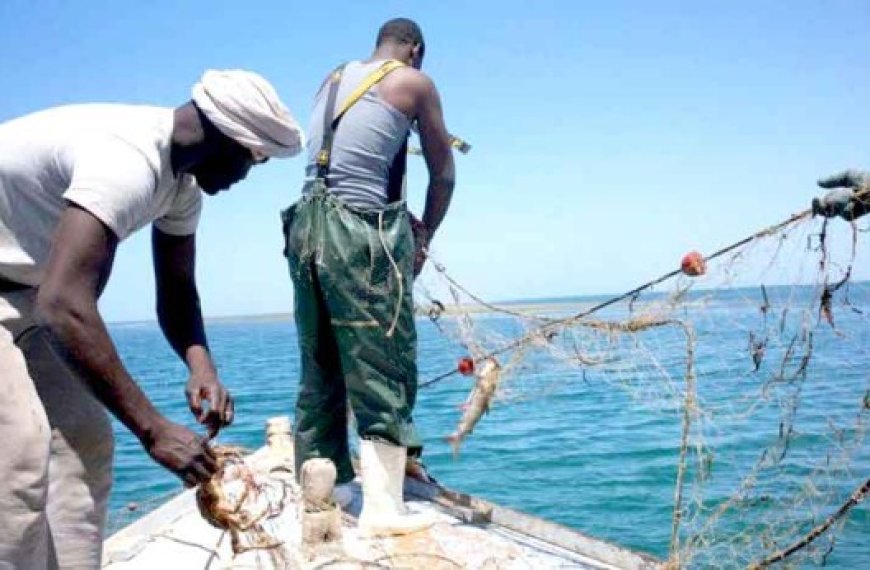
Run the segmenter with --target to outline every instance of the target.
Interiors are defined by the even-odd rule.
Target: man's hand
[[[413,270],[415,279],[421,272],[426,260],[426,250],[428,249],[431,238],[431,233],[424,223],[412,215],[410,217],[412,230],[414,241],[414,257]]]
[[[190,487],[207,480],[215,473],[217,467],[216,457],[205,439],[183,426],[169,422],[165,422],[142,443],[150,456],[158,463],[179,477]]]
[[[215,437],[220,429],[232,423],[234,411],[234,403],[232,397],[222,384],[214,373],[206,372],[192,372],[188,381],[185,392],[189,407],[198,422],[207,427],[209,439]],[[204,401],[209,403],[207,411],[203,406]]]
[[[813,215],[821,215],[827,217],[839,216],[849,221],[857,218],[867,213],[867,207],[863,202],[867,199],[855,200],[856,191],[870,188],[870,177],[867,173],[856,170],[848,170],[817,181],[821,188],[832,189],[821,198],[814,198],[812,202],[812,209]]]
[[[847,170],[837,174],[821,179],[817,182],[819,186],[826,189],[835,188],[847,188],[858,189],[870,185],[870,174],[857,170]]]

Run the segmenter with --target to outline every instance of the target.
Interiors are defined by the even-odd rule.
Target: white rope
[[[387,338],[391,338],[396,328],[401,309],[401,304],[404,293],[403,276],[386,243],[383,232],[383,211],[379,211],[378,216],[378,233],[380,241],[395,272],[399,287],[399,292],[396,304],[396,308],[392,322],[386,334]]]

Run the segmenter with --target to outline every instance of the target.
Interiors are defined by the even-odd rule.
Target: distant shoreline
[[[551,297],[493,302],[487,302],[492,306],[505,311],[529,315],[573,312],[578,313],[593,307],[602,302],[624,294],[602,294],[599,295]],[[294,317],[292,312],[281,312],[250,315],[232,315],[210,316],[204,318],[206,323],[251,322],[285,322],[292,321]],[[454,316],[461,313],[480,314],[493,313],[497,311],[475,303],[458,306],[446,303],[441,314],[445,316]],[[146,320],[112,321],[108,325],[156,324],[156,319],[144,319]],[[661,291],[649,291],[637,302],[642,303],[657,298],[670,293]],[[418,306],[416,314],[419,318],[428,316],[432,303]],[[749,291],[758,289],[759,285],[732,288],[730,291]],[[870,281],[858,280],[851,282],[852,286],[869,286]],[[771,285],[766,288],[771,293],[780,287],[793,287],[789,285]],[[705,294],[716,289],[696,289],[691,294]]]
[[[573,310],[580,311],[593,306],[595,302],[567,301],[543,301],[523,303],[519,302],[501,303],[492,303],[490,304],[506,311],[530,315],[558,312]],[[284,312],[280,313],[269,313],[253,315],[231,315],[208,317],[204,317],[205,323],[229,323],[233,322],[246,323],[283,322],[293,321],[295,315],[291,312]],[[477,314],[494,313],[498,311],[476,304],[458,306],[450,305],[445,306],[441,314],[445,316],[454,316],[458,314]],[[155,319],[147,320],[123,321],[110,322],[111,325],[157,324]],[[433,304],[419,306],[415,314],[419,317],[428,317]]]

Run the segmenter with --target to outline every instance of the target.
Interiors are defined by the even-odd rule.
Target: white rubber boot
[[[369,537],[407,534],[427,529],[437,521],[433,516],[426,514],[406,514],[402,496],[406,459],[406,448],[368,440],[360,440],[360,461],[362,474],[363,506],[358,522],[360,535]]]

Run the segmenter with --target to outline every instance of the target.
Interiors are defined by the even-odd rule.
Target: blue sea
[[[593,536],[666,559],[668,551],[682,416],[678,392],[670,402],[661,379],[681,387],[686,347],[684,336],[663,329],[613,347],[613,362],[570,367],[558,358],[532,352],[504,379],[503,392],[455,456],[443,437],[453,431],[472,382],[457,374],[420,391],[415,417],[426,444],[424,462],[443,485],[563,524]],[[702,490],[701,521],[732,497],[734,507],[703,535],[714,555],[697,557],[692,566],[737,567],[755,558],[756,534],[770,523],[793,529],[794,539],[835,511],[855,487],[870,476],[870,450],[860,439],[848,462],[813,479],[823,487],[816,493],[805,484],[807,474],[842,463],[840,453],[859,437],[861,400],[868,394],[870,363],[870,303],[866,288],[852,296],[850,308],[836,307],[837,331],[823,323],[812,324],[812,354],[805,378],[790,379],[786,369],[797,370],[808,343],[787,331],[800,316],[780,313],[761,324],[754,293],[742,292],[712,300],[699,309],[695,322],[698,393],[707,414],[692,435],[707,444],[703,474],[697,456],[690,451],[686,496],[689,505],[696,482]],[[206,323],[210,342],[222,379],[236,398],[236,422],[219,440],[255,448],[263,444],[264,421],[273,415],[292,415],[299,370],[295,326],[290,318],[220,319]],[[122,323],[109,327],[126,365],[158,407],[173,420],[193,426],[183,395],[186,372],[153,323]],[[115,485],[111,498],[111,531],[136,518],[182,489],[179,482],[150,461],[135,439],[116,423]],[[870,510],[866,502],[853,509],[834,542],[820,541],[815,560],[831,568],[870,568]],[[447,335],[426,318],[418,319],[420,382],[452,369],[465,352],[450,332],[454,319],[444,316],[439,323]],[[516,337],[524,331],[512,316],[473,315],[482,336],[502,340]],[[783,337],[771,340],[757,372],[746,348],[749,330]],[[786,449],[777,444],[782,426],[795,426]],[[741,495],[736,492],[758,464],[757,481]],[[792,417],[782,408],[789,394],[801,403]],[[782,458],[774,464],[758,460],[766,449]],[[785,379],[762,391],[764,379],[778,374]],[[554,316],[565,308],[552,299]],[[601,342],[589,350],[603,354]],[[767,547],[785,547],[788,540]],[[591,304],[597,299],[573,299]]]

